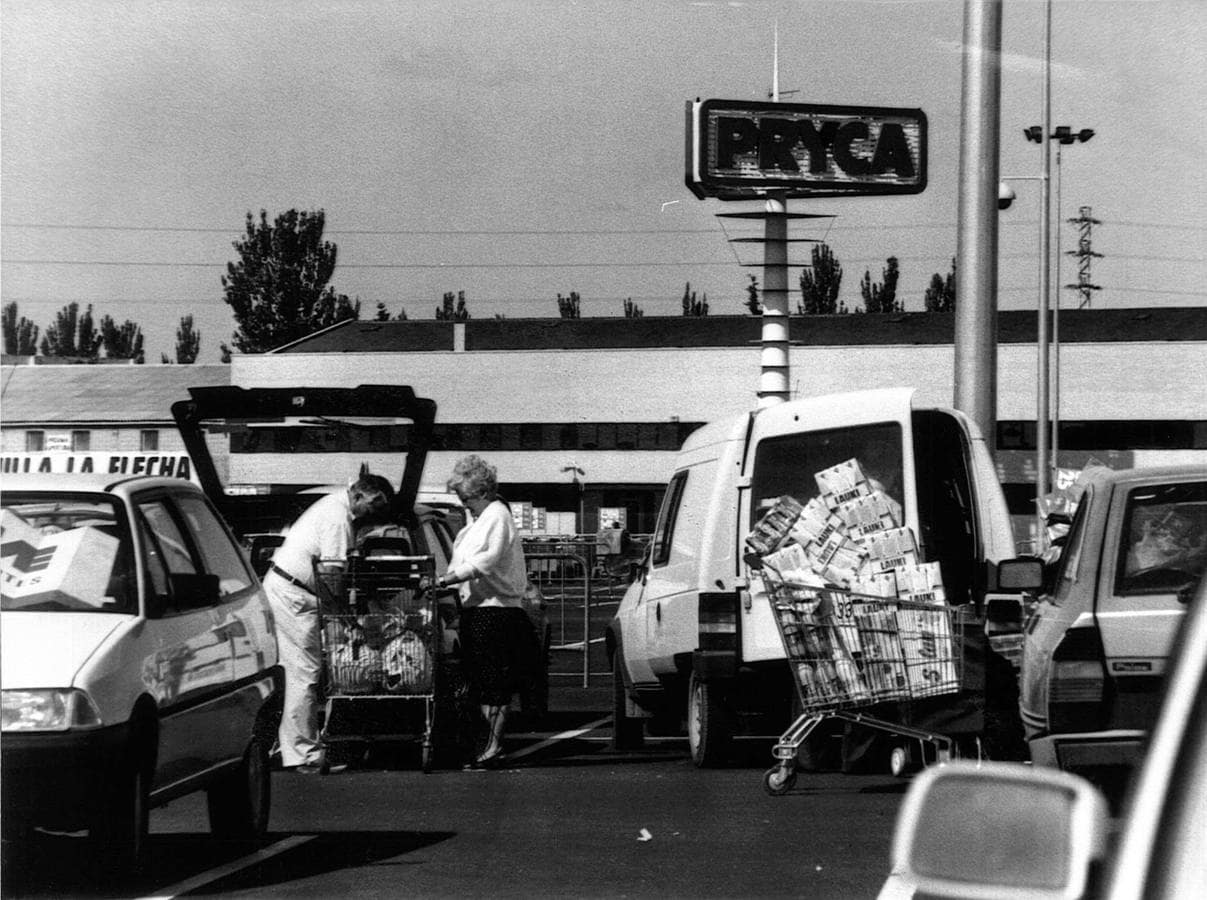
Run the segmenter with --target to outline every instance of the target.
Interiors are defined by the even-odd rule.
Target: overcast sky
[[[685,282],[708,299],[713,314],[743,313],[744,286],[762,249],[727,239],[756,230],[715,217],[750,205],[696,199],[684,186],[684,103],[697,97],[764,101],[771,86],[773,36],[778,23],[781,91],[786,102],[921,108],[929,121],[929,187],[916,197],[794,200],[789,209],[834,215],[793,227],[792,236],[824,238],[844,267],[843,300],[856,308],[864,270],[879,280],[886,256],[901,259],[900,299],[917,311],[932,274],[946,272],[955,253],[963,2],[956,0],[717,2],[707,0],[322,2],[5,0],[0,5],[0,288],[41,329],[71,300],[143,327],[150,363],[173,353],[179,316],[194,314],[202,334],[202,362],[214,362],[235,326],[219,284],[248,212],[322,208],[340,255],[332,286],[361,301],[364,319],[383,301],[391,313],[431,319],[444,291],[464,291],[473,318],[557,316],[556,295],[580,292],[584,316],[620,316],[628,296],[650,315],[678,315]],[[1207,3],[1196,0],[1054,0],[1051,124],[1095,129],[1092,141],[1065,149],[1059,182],[1062,217],[1093,208],[1095,306],[1204,305]],[[1037,0],[1004,0],[1001,172],[1034,178],[1041,170],[1041,151],[1022,134],[1042,117],[1043,4]],[[1034,308],[1037,296],[1039,184],[1023,180],[1000,228],[1000,307]],[[1067,224],[1059,231],[1062,249],[1073,249],[1077,233]],[[1060,280],[1077,280],[1066,258]]]

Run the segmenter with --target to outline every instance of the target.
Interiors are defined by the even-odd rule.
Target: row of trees
[[[233,348],[245,353],[257,353],[283,346],[347,319],[360,319],[360,301],[337,292],[329,283],[337,264],[338,246],[323,239],[325,212],[289,210],[269,222],[266,211],[246,216],[244,235],[232,244],[237,256],[221,279],[224,301],[230,306],[237,325],[232,337]],[[81,313],[78,302],[66,305],[39,341],[39,327],[20,315],[15,302],[3,306],[4,353],[42,356],[123,359],[145,362],[141,327],[128,320],[119,325],[108,314],[95,324],[91,304]],[[811,266],[802,271],[799,284],[801,298],[795,311],[802,315],[846,314],[850,311],[839,297],[844,269],[826,243],[813,246]],[[897,292],[900,273],[897,257],[889,257],[878,282],[866,270],[860,285],[864,306],[856,312],[882,313],[903,311]],[[177,329],[175,360],[161,354],[161,362],[192,363],[199,357],[201,337],[191,316],[183,316]],[[924,297],[926,311],[953,311],[955,296],[955,259],[947,276],[934,275]],[[445,293],[435,311],[436,320],[462,321],[470,318],[464,291]],[[682,299],[683,316],[708,316],[710,311],[707,294],[699,295],[686,283]],[[578,291],[556,295],[557,309],[561,318],[582,318],[582,302]],[[757,277],[750,275],[744,305],[751,314],[762,313]],[[405,308],[392,317],[384,303],[376,304],[376,321],[407,320]],[[622,304],[626,318],[643,317],[644,311],[629,297]],[[229,362],[232,348],[220,343],[222,361]]]
[[[65,358],[129,360],[137,364],[145,363],[144,339],[140,326],[128,319],[119,326],[111,316],[104,315],[97,326],[90,304],[81,312],[79,304],[74,301],[61,308],[39,341],[40,327],[21,314],[16,301],[4,304],[2,314],[3,346],[5,354]],[[193,363],[200,351],[200,334],[195,329],[192,315],[181,318],[176,334],[176,363]],[[166,355],[162,355],[162,362],[173,362]]]

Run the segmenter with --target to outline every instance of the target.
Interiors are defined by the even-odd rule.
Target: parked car
[[[1201,897],[1207,877],[1207,699],[1207,579],[1203,579],[1183,623],[1169,662],[1163,698],[1122,818],[1112,822],[1105,799],[1090,783],[1076,775],[1046,768],[1005,763],[953,763],[924,771],[911,785],[898,815],[892,853],[892,872],[879,895],[882,900],[912,897],[1011,898],[1075,900],[1084,897],[1166,900]]]
[[[284,388],[199,387],[190,389],[190,399],[173,403],[172,412],[202,487],[240,536],[253,565],[264,573],[285,531],[310,504],[345,484],[290,485],[280,482],[228,490],[215,457],[230,453],[230,434],[251,428],[287,428],[289,446],[350,448],[376,428],[393,435],[398,449],[392,458],[403,458],[393,507],[380,519],[358,523],[358,540],[388,535],[395,544],[392,552],[432,556],[435,573],[446,572],[456,534],[463,523],[464,510],[447,502],[448,492],[422,492],[425,502],[419,502],[423,470],[431,443],[437,406],[434,400],[418,397],[410,387],[399,385],[363,385],[351,388],[302,387]],[[521,693],[523,709],[538,714],[547,710],[551,630],[544,596],[533,588],[524,601],[541,654],[541,664]],[[326,457],[346,465],[347,452],[328,453]],[[305,451],[292,452],[282,458],[295,462]],[[281,482],[294,479],[296,474],[281,472]],[[332,463],[321,468],[330,477]],[[398,441],[398,431],[405,431],[405,440]],[[379,445],[368,441],[375,454]],[[310,433],[322,436],[308,441]]]
[[[211,831],[223,838],[254,838],[265,833],[270,811],[269,759],[282,683],[271,613],[259,581],[221,516],[199,488],[181,478],[54,475],[6,475],[3,494],[0,607],[0,680],[2,703],[3,828],[6,839],[29,837],[33,829],[88,830],[100,860],[122,871],[137,866],[145,853],[149,808],[194,791],[206,790]]]
[[[1049,588],[1026,622],[1020,676],[1020,711],[1033,763],[1089,774],[1106,787],[1118,787],[1138,761],[1145,736],[1152,725],[1173,639],[1186,610],[1188,598],[1207,566],[1207,469],[1190,466],[1098,472],[1088,478]]]

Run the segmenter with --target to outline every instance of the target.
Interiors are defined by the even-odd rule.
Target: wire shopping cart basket
[[[858,710],[881,703],[917,700],[960,692],[962,684],[963,634],[957,607],[858,594],[833,588],[808,586],[784,580],[775,569],[765,565],[761,573],[795,684],[801,712],[775,744],[773,754],[779,762],[764,774],[764,786],[770,795],[783,795],[795,785],[797,752],[811,732],[826,719],[841,719],[933,745],[938,760],[950,759],[953,743],[950,737],[872,716]]]
[[[433,733],[444,624],[436,594],[429,589],[435,566],[431,556],[350,556],[346,566],[319,560],[315,567],[319,598],[320,641],[323,672],[321,687],[325,710],[321,739],[327,744],[340,741],[421,738],[423,772],[432,769]],[[402,701],[415,701],[422,706],[422,716],[409,715],[398,707]]]

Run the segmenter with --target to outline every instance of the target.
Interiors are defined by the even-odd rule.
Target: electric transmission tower
[[[1078,283],[1064,285],[1066,288],[1078,291],[1080,296],[1078,308],[1088,308],[1091,304],[1092,293],[1102,288],[1091,282],[1091,264],[1093,258],[1100,258],[1104,255],[1096,252],[1091,249],[1092,226],[1101,222],[1091,216],[1091,207],[1082,205],[1079,209],[1079,217],[1066,220],[1068,223],[1078,225],[1079,236],[1077,250],[1066,251],[1067,255],[1078,257]]]

